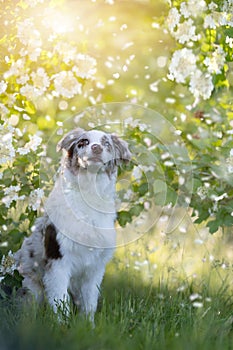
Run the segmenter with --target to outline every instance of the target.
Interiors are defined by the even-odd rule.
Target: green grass
[[[13,301],[2,301],[0,307],[1,320],[0,337],[0,350],[10,350],[75,349],[99,349],[103,350],[124,349],[176,349],[201,350],[205,349],[216,350],[233,349],[233,306],[228,285],[226,281],[218,289],[210,291],[206,284],[199,285],[199,292],[203,306],[199,308],[195,307],[189,296],[195,292],[191,283],[184,291],[171,290],[164,282],[157,286],[143,284],[141,280],[135,276],[130,277],[122,272],[115,276],[107,275],[103,285],[100,310],[96,314],[96,325],[93,330],[91,325],[79,315],[73,315],[66,324],[60,324],[48,306],[39,308],[35,305],[24,307]]]

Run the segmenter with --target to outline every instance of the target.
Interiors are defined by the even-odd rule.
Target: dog
[[[100,286],[105,272],[106,265],[112,257],[116,243],[116,233],[114,225],[116,219],[115,196],[115,189],[118,167],[124,162],[129,162],[131,155],[127,142],[114,135],[97,130],[86,131],[81,128],[77,128],[65,135],[57,147],[58,151],[63,150],[63,156],[59,173],[52,191],[45,202],[45,211],[44,216],[37,219],[30,236],[24,239],[21,249],[14,255],[19,271],[23,277],[23,288],[27,288],[39,303],[46,298],[56,314],[62,304],[70,305],[70,300],[93,322],[97,306]]]

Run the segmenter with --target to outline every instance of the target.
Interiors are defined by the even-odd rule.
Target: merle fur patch
[[[105,135],[101,138],[101,142],[102,146],[106,147],[107,151],[110,153],[112,152],[112,147],[107,136]]]

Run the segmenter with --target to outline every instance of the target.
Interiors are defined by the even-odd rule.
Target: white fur
[[[60,148],[64,148],[68,153],[76,142],[85,134],[89,141],[88,145],[79,149],[75,145],[74,152],[81,153],[68,160],[68,155],[63,159],[61,171],[56,183],[45,204],[45,216],[37,219],[34,230],[31,236],[25,239],[21,248],[15,255],[19,270],[24,277],[23,286],[28,288],[35,296],[38,301],[42,301],[44,294],[56,313],[59,303],[69,300],[71,294],[74,302],[81,310],[93,320],[97,305],[99,290],[107,263],[112,257],[116,241],[116,235],[114,223],[116,217],[115,200],[115,188],[118,160],[124,161],[131,157],[126,142],[99,131],[86,131],[78,129],[63,138],[60,144]],[[47,259],[45,245],[44,230],[52,223],[56,228],[56,240],[59,245],[59,250],[61,257],[53,259]],[[107,137],[111,146],[111,153],[101,142],[103,136]],[[92,149],[92,145],[101,145],[102,153],[96,154]],[[115,165],[108,166],[112,160]],[[93,155],[99,158],[93,160]]]

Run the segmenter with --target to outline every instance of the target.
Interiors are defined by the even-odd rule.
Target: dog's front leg
[[[53,260],[49,262],[46,268],[46,271],[44,275],[43,281],[47,299],[49,303],[52,307],[56,314],[60,309],[67,317],[70,311],[69,308],[69,298],[68,289],[70,277],[70,272],[62,258],[57,260]]]
[[[98,270],[96,270],[96,267],[90,268],[86,274],[84,279],[82,279],[81,290],[81,298],[80,302],[81,310],[91,322],[94,326],[94,317],[97,307],[100,288],[100,287],[103,277],[105,270],[105,266],[99,267],[98,265]]]

